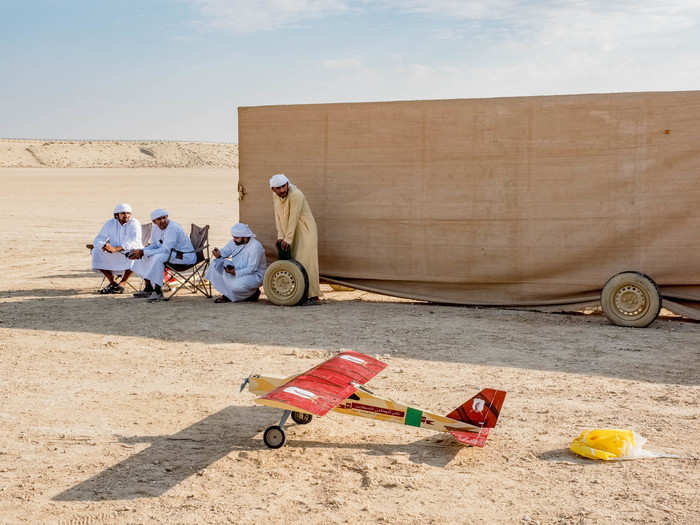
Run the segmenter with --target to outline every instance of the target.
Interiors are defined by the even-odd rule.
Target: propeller
[[[250,375],[246,377],[240,386],[240,388],[239,392],[242,392],[246,386],[249,382],[252,375],[251,373]]]

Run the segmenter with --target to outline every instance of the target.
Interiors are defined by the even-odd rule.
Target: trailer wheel
[[[267,269],[264,275],[263,286],[266,296],[273,304],[285,306],[293,306],[298,304],[305,300],[308,293],[309,283],[307,273],[301,264],[297,261],[293,259],[287,260],[279,260],[272,263]]]
[[[275,425],[267,428],[264,433],[263,438],[265,445],[269,448],[275,449],[279,448],[283,446],[286,440],[285,431],[279,426]]]
[[[292,411],[291,416],[294,422],[300,425],[304,425],[310,423],[312,419],[312,414],[305,413],[294,411]]]
[[[634,271],[627,271],[616,274],[607,281],[601,293],[601,304],[604,314],[613,324],[630,327],[647,327],[656,319],[661,308],[661,297],[656,283],[648,276],[642,273]]]

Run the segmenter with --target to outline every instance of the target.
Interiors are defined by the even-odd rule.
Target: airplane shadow
[[[265,408],[229,406],[172,435],[119,437],[119,442],[129,444],[150,443],[149,447],[129,457],[117,464],[53,497],[53,501],[93,501],[131,499],[145,497],[156,497],[235,450],[242,449],[264,448],[262,440],[253,440],[263,422],[279,416],[277,410]]]
[[[279,416],[279,411],[271,408],[252,406],[247,407],[229,406],[172,435],[118,437],[120,443],[129,444],[151,443],[148,447],[86,480],[54,496],[52,501],[88,501],[123,500],[147,497],[157,497],[218,460],[235,451],[267,450],[261,438],[254,439],[261,429],[273,423]],[[424,463],[440,467],[447,465],[461,448],[450,443],[441,444],[432,436],[409,444],[397,445],[358,443],[354,444],[295,440],[293,435],[288,435],[287,447],[327,448],[331,449],[346,448],[365,450],[372,455],[390,455],[405,452],[414,463]]]
[[[425,464],[436,467],[446,467],[464,447],[448,437],[438,436],[431,436],[406,444],[349,443],[336,443],[329,441],[318,441],[298,440],[288,435],[288,440],[285,446],[294,448],[345,449],[362,450],[373,456],[389,456],[397,454],[406,454],[411,462],[418,464]]]

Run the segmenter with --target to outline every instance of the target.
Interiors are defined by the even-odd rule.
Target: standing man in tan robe
[[[284,174],[276,174],[270,180],[270,186],[273,193],[273,205],[277,231],[278,243],[282,250],[291,250],[291,256],[299,262],[306,270],[309,281],[308,300],[306,304],[320,304],[320,292],[318,254],[318,240],[317,227],[309,205],[303,193],[296,186],[292,185]]]

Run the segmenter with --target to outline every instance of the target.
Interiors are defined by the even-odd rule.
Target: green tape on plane
[[[407,407],[404,421],[405,425],[420,427],[422,418],[422,410],[417,410],[413,408]]]

